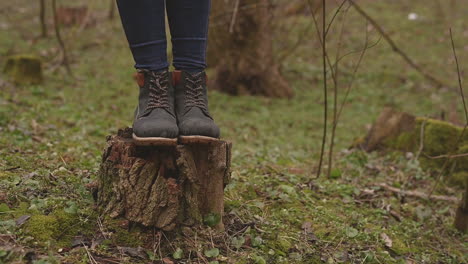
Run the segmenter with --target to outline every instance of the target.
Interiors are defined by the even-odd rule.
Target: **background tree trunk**
[[[155,227],[168,231],[174,230],[178,226],[189,226],[204,223],[218,229],[223,229],[222,217],[224,209],[223,195],[225,185],[229,182],[230,172],[230,158],[231,144],[221,140],[215,143],[194,145],[179,145],[175,147],[137,147],[131,138],[132,130],[128,129],[120,130],[117,135],[108,137],[108,145],[105,150],[98,178],[98,205],[102,213],[114,218],[121,216],[132,222],[138,223],[148,227]]]
[[[293,91],[279,71],[278,65],[275,61],[272,44],[273,38],[272,24],[273,8],[268,0],[240,0],[229,2],[234,4],[229,6],[225,1],[213,1],[213,7],[209,46],[210,61],[216,60],[216,74],[210,83],[210,87],[234,95],[248,94],[275,97],[293,97]]]
[[[41,37],[47,37],[47,28],[45,15],[45,0],[40,0],[40,11],[39,15],[41,24]]]

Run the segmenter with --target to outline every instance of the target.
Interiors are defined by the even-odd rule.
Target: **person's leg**
[[[175,102],[180,141],[183,143],[194,143],[207,142],[215,140],[219,137],[220,131],[210,114],[208,110],[208,106],[206,80],[206,75],[204,71],[206,67],[206,54],[208,30],[210,6],[210,0],[167,0],[167,9],[169,24],[171,31],[173,50],[173,64],[176,69],[181,71],[173,73],[176,81],[175,92]]]
[[[173,64],[176,69],[193,73],[203,71],[206,67],[206,53],[208,30],[210,8],[211,4],[210,0],[168,0],[166,4],[168,17],[172,40],[173,49]]]
[[[167,47],[165,27],[165,0],[117,0],[118,7],[124,30],[132,52],[135,62],[136,69],[146,69],[154,71],[160,71],[168,68],[167,55]]]
[[[168,70],[167,53],[166,49],[167,45],[165,30],[165,4],[164,0],[117,0],[119,10],[122,22],[138,71],[136,77],[140,89],[138,105],[135,112],[135,116],[133,124],[133,136],[135,144],[142,145],[173,145],[177,144],[178,129],[174,107],[174,90]]]

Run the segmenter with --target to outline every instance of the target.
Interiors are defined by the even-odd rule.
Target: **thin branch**
[[[437,200],[451,202],[456,203],[458,202],[458,198],[453,196],[433,195],[428,195],[422,192],[416,191],[408,191],[393,187],[388,185],[384,183],[378,183],[380,184],[376,184],[376,185],[385,189],[389,191],[403,195],[408,196],[419,198],[427,200]]]
[[[457,56],[451,28],[449,29],[450,33],[450,36],[453,54],[455,60],[459,86],[460,94],[462,101],[464,109],[466,123],[464,127],[452,149],[447,156],[443,165],[436,179],[436,181],[429,195],[431,195],[437,187],[442,175],[449,164],[449,162],[452,158],[455,155],[451,154],[451,153],[455,152],[459,145],[462,140],[463,139],[468,126],[468,111],[466,102],[463,89],[461,78],[461,74]]]
[[[279,56],[278,61],[281,62],[285,61],[289,56],[293,55],[294,51],[302,44],[304,40],[307,36],[310,29],[313,25],[314,24],[310,23],[299,36],[299,37],[294,45],[293,45],[286,51],[285,51]]]
[[[56,4],[56,0],[52,0],[52,8],[53,12],[54,24],[55,34],[60,47],[63,55],[62,62],[62,63],[65,67],[69,75],[73,76],[71,68],[69,64],[67,52],[65,46],[65,45],[61,36],[60,31],[58,19]]]
[[[339,76],[339,65],[338,60],[340,56],[341,49],[344,30],[345,20],[346,22],[346,17],[347,11],[342,20],[340,32],[337,45],[337,49],[335,57],[335,61],[334,65],[335,69],[333,93],[333,123],[329,149],[328,158],[328,163],[327,178],[330,178],[333,165],[333,152],[336,132],[337,124],[338,98]],[[341,3],[344,4],[346,0]]]
[[[351,81],[350,81],[346,90],[346,92],[337,115],[337,120],[335,126],[339,122],[343,109],[347,101],[352,87],[356,78],[357,72],[359,69],[366,52],[369,48],[371,48],[377,44],[378,42],[373,45],[369,46],[369,36],[367,30],[366,31],[366,36],[365,40],[364,47],[361,51],[358,61],[354,68]]]
[[[459,65],[458,58],[456,52],[455,46],[453,38],[452,30],[450,27],[450,34],[452,47],[453,53],[455,60],[457,72],[459,88],[462,101],[464,109],[465,118],[466,122],[466,125],[468,125],[468,108],[466,102],[466,100],[464,94],[463,85],[462,87],[461,71]]]
[[[323,43],[322,34],[319,27],[318,22],[313,11],[311,14],[316,30],[317,34],[317,39],[319,40],[321,47],[323,47]],[[326,59],[328,64],[330,67],[330,69],[333,81],[335,79],[334,76],[335,74],[334,69],[332,66],[332,64],[328,55],[328,52],[326,55]],[[312,3],[308,0],[311,11],[312,9]]]
[[[358,13],[365,17],[382,36],[392,48],[392,50],[398,54],[414,69],[427,79],[439,87],[452,87],[449,85],[447,85],[442,81],[438,79],[431,75],[423,69],[410,58],[406,53],[402,51],[384,30],[378,23],[353,0],[348,0]]]
[[[365,49],[354,50],[347,53],[341,56],[337,62],[339,62],[346,57],[356,53],[362,53],[363,51],[367,51],[367,50],[372,48],[379,44],[382,37],[378,37],[380,38],[373,43],[369,45],[367,45]],[[367,37],[367,33],[366,31],[366,35]],[[334,67],[334,65],[331,66]]]
[[[416,160],[418,160],[424,148],[424,142],[425,128],[427,121],[427,119],[424,119],[423,123],[421,124],[420,135],[420,145],[416,156],[415,157]]]
[[[316,177],[320,177],[322,166],[325,151],[326,139],[327,135],[328,115],[328,102],[327,79],[327,62],[326,57],[327,59],[326,36],[326,30],[325,26],[326,20],[326,1],[322,0],[322,53],[323,75],[323,81],[324,103],[324,117],[323,115],[324,121],[323,130],[322,143],[320,157]],[[311,5],[310,0],[309,0],[309,4]]]
[[[329,29],[330,31],[331,26],[333,23],[338,14],[346,2],[348,0],[343,0],[339,7],[337,9],[328,25],[326,30],[325,31],[326,33],[324,34],[328,35]]]
[[[468,153],[465,153],[461,154],[447,155],[431,156],[426,155],[429,159],[433,159],[450,158],[450,159],[464,157],[468,156]]]
[[[229,33],[233,33],[234,29],[235,22],[237,17],[239,6],[239,4],[240,0],[236,0],[235,7],[234,5],[234,10],[232,16],[230,25],[229,29]]]

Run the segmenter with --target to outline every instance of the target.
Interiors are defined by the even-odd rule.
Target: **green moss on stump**
[[[14,83],[21,84],[38,84],[42,83],[43,79],[42,70],[42,62],[40,58],[36,56],[32,55],[25,55],[16,55],[8,57],[4,68],[4,72]]]
[[[414,128],[410,131],[403,132],[396,136],[384,140],[383,145],[387,148],[416,153],[418,152],[421,144],[421,128],[424,123],[424,133],[422,154],[420,157],[420,163],[423,168],[432,168],[437,169],[442,167],[445,161],[444,158],[435,159],[429,158],[449,154],[464,154],[468,153],[468,134],[466,131],[459,143],[459,138],[462,134],[463,128],[443,121],[426,118],[416,118]],[[448,179],[452,183],[464,182],[463,181],[467,174],[462,172],[468,171],[468,157],[458,157],[451,160],[448,168],[453,168],[453,175],[457,179]]]

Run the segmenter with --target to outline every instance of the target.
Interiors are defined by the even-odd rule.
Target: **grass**
[[[210,109],[222,131],[223,137],[234,142],[232,180],[226,190],[226,219],[228,228],[225,234],[217,234],[206,228],[183,231],[185,235],[166,238],[163,233],[146,234],[137,228],[123,228],[120,221],[99,218],[94,210],[92,195],[85,186],[95,180],[106,135],[131,124],[138,89],[131,78],[133,62],[119,21],[98,20],[96,25],[82,31],[72,28],[63,30],[77,80],[73,80],[61,67],[53,70],[58,52],[54,38],[36,39],[39,33],[36,17],[37,7],[20,0],[19,3],[1,3],[0,34],[0,66],[8,55],[23,53],[40,54],[45,62],[45,83],[37,86],[14,86],[2,76],[0,93],[0,264],[34,257],[34,263],[88,263],[88,251],[78,242],[95,241],[98,245],[89,251],[95,258],[123,263],[149,263],[120,248],[143,246],[147,257],[155,263],[163,257],[177,257],[180,252],[183,261],[207,263],[201,260],[231,263],[468,263],[468,237],[456,231],[452,226],[456,204],[421,200],[393,195],[376,186],[380,183],[427,192],[434,185],[433,172],[421,169],[418,162],[398,153],[366,153],[356,150],[347,150],[355,138],[365,135],[369,126],[386,104],[420,116],[440,117],[442,112],[461,115],[461,105],[456,94],[446,88],[438,89],[407,66],[383,41],[367,52],[338,128],[333,179],[311,180],[319,152],[323,98],[321,93],[320,56],[315,32],[310,31],[304,42],[281,65],[297,95],[291,100],[261,98],[245,96],[234,97],[210,90]],[[450,14],[448,5],[442,9],[420,0],[409,3],[391,4],[384,1],[365,1],[361,5],[378,20],[402,48],[429,71],[450,84],[457,85],[447,27],[453,28],[461,62],[466,61],[468,40],[464,35],[468,25],[463,16],[467,10],[461,4]],[[362,48],[366,23],[352,9],[348,13],[344,52]],[[278,39],[288,36],[287,42],[292,44],[310,22],[310,17],[297,16],[282,20],[278,27]],[[343,83],[350,80],[351,64],[358,58],[354,54],[343,61]],[[461,190],[441,183],[435,192],[439,194],[460,196]],[[105,3],[93,3],[91,7],[99,18],[105,13]],[[25,214],[32,217],[18,227],[14,221]],[[334,28],[330,35],[331,58],[336,40]],[[420,19],[413,21],[406,19],[409,12],[417,12]],[[205,250],[220,249],[219,255]],[[369,29],[373,41],[379,37]]]

